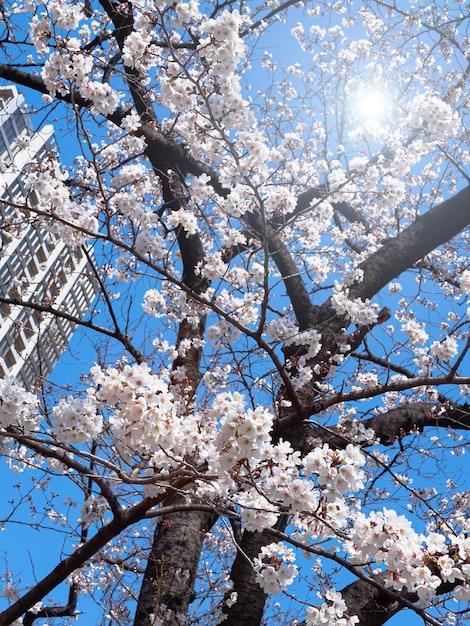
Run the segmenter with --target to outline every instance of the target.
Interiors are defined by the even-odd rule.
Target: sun
[[[385,90],[369,85],[367,85],[356,90],[352,97],[352,111],[357,119],[363,121],[383,121],[390,115],[390,100]]]

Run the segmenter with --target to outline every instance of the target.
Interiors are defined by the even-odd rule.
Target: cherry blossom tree
[[[18,494],[3,525],[18,523],[39,529],[51,547],[45,575],[4,567],[1,624],[61,623],[81,613],[87,597],[96,600],[97,623],[142,626],[221,623],[232,626],[267,624],[383,624],[403,608],[414,612],[429,624],[455,624],[467,619],[470,590],[470,493],[462,455],[470,423],[469,328],[470,274],[469,102],[470,44],[468,6],[463,2],[365,0],[354,2],[143,0],[18,0],[1,4],[1,79],[43,96],[36,120],[54,119],[75,159],[67,167],[53,154],[23,172],[27,189],[40,199],[10,202],[1,227],[10,237],[19,237],[25,224],[48,230],[89,254],[100,296],[93,310],[75,322],[98,350],[90,351],[80,379],[61,389],[46,383],[34,394],[7,377],[0,381],[0,419],[4,472],[17,471]],[[28,300],[26,285],[2,298],[2,303],[71,319],[60,303]],[[36,488],[24,490],[31,476]]]

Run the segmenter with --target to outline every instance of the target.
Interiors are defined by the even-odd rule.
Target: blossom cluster
[[[336,312],[341,315],[344,315],[356,324],[363,325],[373,324],[377,321],[378,307],[376,304],[372,304],[368,301],[363,301],[359,298],[349,299],[348,294],[348,290],[337,284],[335,291],[331,299],[332,304]]]
[[[388,572],[387,583],[391,588],[400,591],[404,588],[417,594],[421,606],[430,606],[440,585],[444,582],[463,581],[456,589],[456,600],[469,600],[468,582],[470,578],[470,567],[467,562],[470,551],[470,538],[463,534],[457,536],[451,533],[447,535],[431,531],[427,536],[416,532],[412,527],[411,521],[393,511],[384,508],[383,511],[372,512],[368,515],[358,512],[349,538],[344,544],[344,549],[354,563],[372,561],[378,564],[385,564]]]
[[[328,528],[317,515],[322,502],[325,506],[325,520],[330,526],[341,527],[350,515],[345,496],[362,488],[364,480],[363,466],[366,460],[357,446],[350,444],[343,450],[333,450],[327,444],[317,447],[302,459],[299,452],[294,452],[290,444],[284,441],[273,444],[270,438],[273,415],[261,407],[246,409],[244,396],[226,392],[218,395],[211,411],[211,417],[221,424],[216,432],[208,470],[218,475],[218,489],[226,494],[241,507],[241,517],[248,530],[256,531],[268,527],[275,522],[282,508],[288,507],[296,516],[292,523],[307,536],[315,537],[328,535]],[[246,487],[239,493],[236,486],[241,483]]]
[[[325,598],[326,602],[319,607],[308,607],[306,610],[306,626],[337,626],[345,626],[359,623],[359,619],[356,615],[351,616],[347,614],[347,607],[340,593],[332,589],[326,591]]]
[[[56,436],[61,442],[76,444],[90,441],[100,434],[103,426],[103,420],[94,401],[91,397],[84,398],[69,396],[67,399],[63,398],[53,407],[52,412],[54,423],[53,429]]]
[[[104,514],[109,508],[108,502],[101,496],[92,494],[85,499],[81,508],[80,515],[80,521],[84,528],[97,523],[102,522]]]
[[[43,216],[41,220],[41,225],[51,232],[58,234],[70,245],[76,246],[82,244],[97,232],[98,222],[94,214],[96,209],[91,205],[80,205],[72,201],[66,182],[68,174],[61,167],[58,161],[52,159],[45,161],[37,167],[31,167],[25,182],[26,188],[30,191],[34,191],[38,196],[37,207]],[[52,219],[57,216],[58,220]]]
[[[51,95],[59,94],[63,96],[68,94],[71,89],[77,90],[81,97],[90,102],[94,112],[107,115],[115,111],[119,103],[120,96],[108,83],[97,79],[94,74],[94,64],[92,56],[86,53],[81,47],[81,38],[70,36],[70,31],[78,28],[85,15],[78,5],[63,0],[48,3],[48,12],[44,12],[34,15],[30,25],[29,33],[31,41],[40,57],[47,55],[53,40],[56,48],[44,61],[41,77],[46,87]],[[84,29],[82,36],[90,31]]]
[[[438,135],[444,137],[455,134],[458,130],[460,123],[459,115],[453,111],[450,105],[439,98],[434,94],[430,92],[418,95],[409,105],[408,125],[414,129],[426,124],[430,132]]]
[[[98,389],[94,392],[95,402],[111,411],[108,419],[114,435],[128,453],[147,455],[161,447],[168,450],[175,446],[173,426],[177,416],[173,396],[164,380],[152,373],[148,365],[144,364],[126,365],[122,368],[110,367],[104,370],[97,366],[92,369],[91,374]]]
[[[278,594],[291,584],[295,578],[298,572],[297,566],[293,564],[295,557],[294,551],[281,542],[276,542],[263,547],[260,553],[254,560],[254,566],[256,573],[256,581],[266,593],[274,594]]]
[[[19,429],[23,432],[30,432],[35,430],[40,420],[40,415],[38,409],[39,402],[37,396],[32,393],[26,391],[19,385],[15,383],[11,377],[0,378],[0,426],[4,429],[11,427],[15,429]]]
[[[463,292],[464,293],[469,296],[470,296],[470,270],[465,270],[461,273],[460,278],[460,287]]]
[[[266,448],[270,440],[270,433],[274,418],[272,412],[262,406],[254,409],[246,409],[246,399],[239,393],[226,392],[217,396],[213,404],[211,414],[213,419],[220,420],[221,425],[216,434],[215,445],[219,455],[210,462],[217,469],[221,478],[226,475],[228,480],[230,475],[237,467],[240,462],[246,459],[255,464],[260,460],[266,458]]]
[[[92,373],[97,389],[90,389],[85,400],[70,398],[59,402],[52,410],[55,436],[63,443],[79,443],[99,435],[103,424],[99,409],[110,408],[109,427],[120,449],[148,457],[155,470],[169,469],[182,460],[181,451],[192,454],[199,446],[209,458],[209,473],[218,472],[216,493],[241,507],[241,517],[248,530],[260,530],[274,524],[281,510],[287,507],[294,515],[291,522],[304,541],[335,535],[330,529],[342,529],[348,536],[343,545],[352,562],[385,564],[390,574],[389,584],[398,591],[405,587],[418,594],[422,605],[428,605],[441,581],[462,581],[457,590],[459,598],[465,598],[470,569],[466,563],[470,553],[470,541],[466,535],[446,536],[433,533],[426,537],[415,532],[408,519],[388,510],[366,514],[347,504],[344,495],[348,492],[353,494],[364,487],[364,456],[358,447],[350,444],[343,450],[334,450],[326,444],[318,446],[302,459],[285,441],[274,445],[269,440],[274,416],[262,407],[249,409],[242,395],[227,392],[218,395],[211,409],[211,418],[221,425],[217,428],[210,427],[205,432],[195,422],[177,419],[175,399],[163,379],[154,375],[146,364],[104,369],[95,366]],[[264,547],[254,562],[258,582],[267,593],[279,593],[291,584],[297,573],[294,551],[279,543]],[[36,406],[35,399],[3,380],[2,398],[9,410],[9,417],[21,415],[24,422]],[[346,615],[341,599],[330,596],[322,607],[310,607],[306,613],[311,624],[320,619],[354,624],[354,618]],[[83,506],[82,517],[86,523],[99,522],[107,505],[92,498]],[[199,494],[206,497],[213,492],[213,486],[202,485]],[[148,493],[159,493],[162,487],[156,486]],[[246,485],[240,492],[237,488],[237,482]],[[449,556],[451,548],[458,558]],[[21,422],[16,416],[15,425]]]
[[[409,337],[409,341],[413,346],[417,346],[422,345],[426,343],[428,339],[428,335],[424,329],[424,323],[417,322],[411,319],[402,325],[402,332]]]
[[[431,346],[431,353],[437,358],[445,362],[447,362],[457,355],[458,351],[458,343],[455,337],[451,336],[447,336],[444,340],[440,341],[435,341]]]
[[[322,446],[317,447],[303,458],[303,464],[305,475],[312,474],[317,476],[318,484],[324,488],[323,494],[328,501],[333,501],[338,497],[348,492],[356,492],[364,486],[365,475],[362,468],[365,463],[365,459],[359,447],[349,443],[344,450],[333,450],[327,443]]]

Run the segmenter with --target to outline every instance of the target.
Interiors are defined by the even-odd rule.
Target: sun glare
[[[368,86],[357,92],[355,96],[353,96],[353,110],[356,117],[362,121],[375,120],[379,121],[386,119],[389,113],[389,104],[386,92],[374,87]]]

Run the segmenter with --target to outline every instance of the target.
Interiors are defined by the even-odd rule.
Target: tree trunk
[[[179,626],[185,623],[188,607],[194,598],[194,585],[197,567],[205,536],[217,519],[217,514],[201,511],[182,511],[163,517],[158,524],[139,595],[133,626],[152,626],[158,618],[162,621],[157,623],[166,626]]]
[[[273,539],[268,535],[264,535],[258,532],[252,532],[244,531],[231,572],[231,579],[234,585],[231,591],[237,593],[237,600],[231,607],[225,605],[223,609],[226,619],[222,622],[224,626],[252,626],[260,623],[262,619],[267,596],[255,580],[256,574],[252,565],[253,558],[257,557],[262,547],[272,543]]]
[[[385,592],[373,586],[365,580],[356,580],[341,591],[344,600],[348,608],[348,615],[356,615],[359,619],[359,626],[380,626],[384,624],[403,608],[403,604]],[[402,597],[412,600],[416,600],[416,597],[406,591]],[[379,582],[383,582],[386,577],[380,574],[375,578]]]

